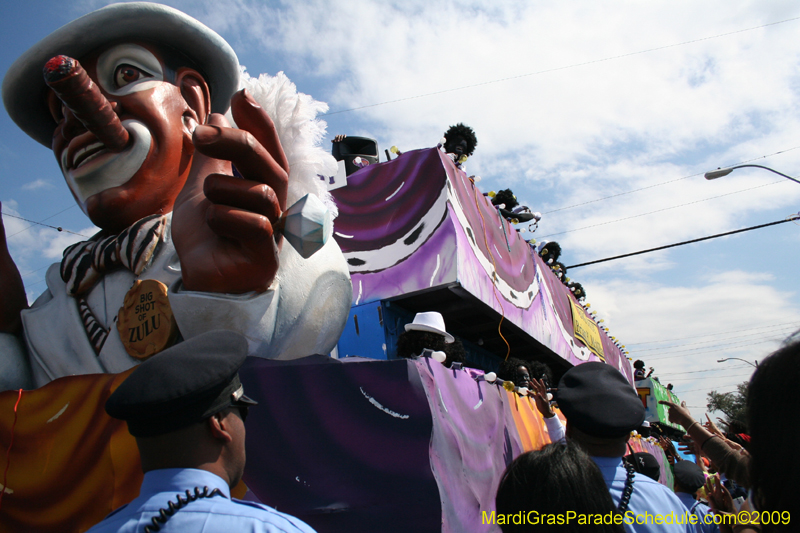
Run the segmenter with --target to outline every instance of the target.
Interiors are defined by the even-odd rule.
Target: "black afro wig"
[[[445,147],[446,151],[451,152],[447,148],[450,142],[455,140],[458,137],[462,137],[467,143],[467,147],[465,153],[466,156],[471,156],[477,146],[477,139],[474,132],[470,127],[465,125],[462,123],[458,123],[458,124],[449,128],[445,134]]]

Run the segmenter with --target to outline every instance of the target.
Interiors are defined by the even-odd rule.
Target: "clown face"
[[[201,75],[194,70],[183,68],[172,74],[156,48],[138,44],[118,44],[90,54],[80,59],[84,69],[111,105],[131,137],[123,151],[113,151],[107,147],[72,114],[51,91],[49,98],[49,107],[57,125],[53,136],[52,147],[66,181],[76,200],[95,225],[112,232],[119,231],[145,216],[170,212],[188,174],[194,149],[190,140],[194,127],[205,119],[208,89]]]

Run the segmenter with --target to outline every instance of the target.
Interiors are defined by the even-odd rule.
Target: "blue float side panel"
[[[384,301],[382,307],[382,313],[384,324],[384,328],[386,343],[386,351],[389,359],[397,359],[397,351],[396,347],[398,338],[405,330],[404,326],[413,321],[415,314],[389,301]]]
[[[378,301],[352,307],[344,330],[337,344],[339,358],[356,356],[383,360],[387,360],[386,340],[383,322],[383,316],[382,303]]]

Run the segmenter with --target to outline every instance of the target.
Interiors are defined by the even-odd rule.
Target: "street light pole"
[[[755,368],[758,368],[758,363],[756,359],[755,364],[743,359],[734,357],[730,357],[732,358],[726,358],[718,360],[716,361],[719,363],[724,362],[730,360],[737,360],[742,361]]]
[[[704,174],[705,179],[710,180],[716,179],[730,174],[733,170],[746,167],[761,168],[769,171],[800,184],[800,181],[792,177],[765,166],[749,164],[744,164],[708,172]]]

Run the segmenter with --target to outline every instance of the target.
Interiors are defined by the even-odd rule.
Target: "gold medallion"
[[[123,344],[128,354],[135,358],[144,360],[170,346],[177,336],[178,328],[169,303],[167,286],[159,280],[135,280],[133,286],[126,295],[118,314],[117,327]]]

